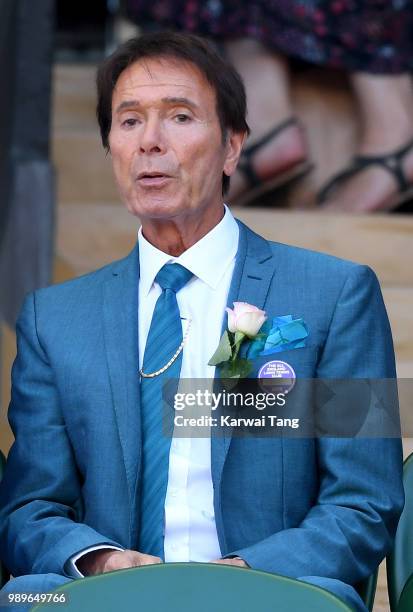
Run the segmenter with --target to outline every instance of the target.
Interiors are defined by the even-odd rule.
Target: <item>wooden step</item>
[[[92,64],[88,65],[55,64],[53,68],[52,79],[53,77],[53,131],[88,129],[94,129],[98,126],[95,117],[96,95],[95,79],[96,71],[96,66]]]
[[[11,368],[16,352],[16,343],[14,331],[9,328],[6,324],[0,322],[0,383],[1,387],[0,404],[0,449],[6,454],[13,440],[13,436],[8,423],[7,416],[8,405],[10,400],[10,376]]]
[[[413,286],[413,267],[407,263],[413,261],[413,217],[408,215],[393,216],[385,215],[361,215],[329,214],[318,212],[261,210],[257,209],[236,209],[236,215],[248,225],[269,239],[323,252],[371,266],[377,274],[381,282],[387,286]]]
[[[384,300],[387,308],[392,329],[394,343],[397,348],[397,355],[399,360],[405,363],[413,361],[413,326],[412,322],[413,316],[413,287],[396,288],[384,286],[382,288]],[[399,376],[406,377],[400,371]],[[413,368],[410,375],[413,376]]]
[[[409,264],[413,259],[413,217],[378,215],[371,216],[335,215],[318,212],[298,212],[261,209],[234,209],[234,214],[254,230],[269,239],[323,252],[369,265],[374,269],[382,284],[387,287],[413,287],[413,266]],[[121,203],[105,202],[98,204],[73,203],[59,206],[58,242],[61,255],[73,261],[77,270],[90,269],[120,257],[133,246],[139,222],[134,220]],[[82,228],[81,234],[77,228]]]
[[[53,162],[57,172],[57,199],[58,203],[77,202],[82,202],[82,206],[86,204],[99,202],[112,201],[119,197],[113,176],[110,154],[108,156],[102,146],[97,129],[92,131],[88,129],[84,131],[78,130],[66,131],[62,133],[57,132],[53,138],[52,149]]]

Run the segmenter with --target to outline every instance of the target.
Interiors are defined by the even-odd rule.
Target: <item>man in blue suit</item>
[[[399,439],[252,437],[165,438],[160,431],[160,386],[167,375],[184,378],[213,378],[216,369],[208,364],[226,324],[225,307],[239,301],[266,311],[268,317],[303,318],[308,332],[306,342],[287,346],[278,357],[299,378],[392,378],[395,372],[391,334],[377,279],[368,267],[265,240],[234,219],[221,197],[237,164],[247,131],[244,88],[237,74],[205,41],[194,36],[167,33],[145,35],[122,46],[101,66],[98,77],[98,115],[103,143],[111,153],[116,180],[128,210],[142,221],[135,249],[124,259],[78,279],[37,291],[26,298],[17,326],[18,352],[12,375],[13,385],[9,418],[15,437],[0,490],[0,556],[14,577],[2,592],[46,591],[75,578],[121,568],[171,561],[214,561],[277,573],[317,584],[344,599],[356,610],[366,610],[354,587],[375,569],[391,545],[403,504],[401,444]],[[260,355],[253,360],[253,376],[272,358]]]

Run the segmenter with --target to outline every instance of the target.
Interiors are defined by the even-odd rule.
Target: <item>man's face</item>
[[[121,73],[112,96],[112,122],[109,138],[109,143],[115,175],[120,191],[129,211],[142,219],[176,220],[187,215],[194,215],[203,218],[222,208],[222,173],[231,174],[235,169],[243,138],[243,134],[233,134],[229,131],[227,141],[224,145],[216,108],[216,97],[213,89],[197,67],[188,62],[167,58],[155,58],[137,61]]]

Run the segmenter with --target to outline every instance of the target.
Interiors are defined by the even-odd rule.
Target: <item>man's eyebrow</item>
[[[194,109],[198,109],[199,107],[196,103],[188,98],[184,97],[165,97],[160,100],[164,103],[172,105],[173,104],[178,104],[185,105]],[[141,105],[139,100],[135,99],[136,100],[125,100],[119,104],[115,110],[116,113],[119,113],[123,110],[133,108],[139,108]]]
[[[125,100],[119,104],[115,110],[116,113],[118,113],[125,109],[141,106],[138,100]]]
[[[162,102],[164,102],[170,104],[180,104],[185,105],[196,109],[200,107],[193,101],[185,97],[164,97],[166,98],[162,98]]]

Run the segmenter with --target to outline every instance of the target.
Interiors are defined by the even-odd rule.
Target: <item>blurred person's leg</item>
[[[288,62],[282,55],[268,49],[258,41],[246,38],[226,41],[225,47],[228,56],[240,74],[245,84],[248,102],[248,122],[252,130],[246,146],[250,146],[264,138],[271,131],[293,115],[290,91],[290,78]],[[267,181],[294,166],[306,158],[307,149],[302,129],[297,123],[292,123],[273,135],[267,142],[258,148],[251,157],[251,167],[261,181]],[[248,188],[248,182],[243,174],[238,171],[231,179],[231,187],[228,200],[235,198]]]
[[[326,12],[330,30],[334,31],[337,44],[330,49],[330,58],[338,57],[337,66],[348,71],[358,108],[358,118],[360,122],[360,133],[355,152],[356,156],[343,171],[340,179],[333,184],[334,189],[324,190],[326,204],[333,210],[368,212],[392,210],[413,197],[413,88],[410,76],[413,68],[413,39],[411,35],[413,24],[413,6],[407,2],[381,2],[377,3],[356,3],[351,7],[342,2],[339,10],[333,2]]]
[[[401,168],[408,183],[413,185],[413,80],[409,74],[386,75],[355,72],[350,77],[360,113],[360,137],[357,155],[366,156],[383,156],[390,155],[411,142],[412,146],[400,159]],[[332,192],[324,204],[331,210],[342,210],[360,212],[367,212],[387,210],[394,208],[393,202],[397,199],[400,189],[394,175],[382,165],[375,164],[367,167],[363,171],[356,172],[340,182]]]

